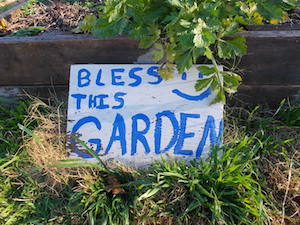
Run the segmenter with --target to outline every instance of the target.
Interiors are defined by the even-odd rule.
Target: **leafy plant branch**
[[[231,94],[237,91],[242,79],[238,74],[232,71],[222,71],[217,62],[217,58],[223,60],[228,60],[245,55],[247,51],[247,47],[245,38],[240,36],[240,32],[244,30],[244,26],[252,24],[263,24],[264,22],[275,23],[287,17],[287,11],[300,5],[299,0],[188,0],[111,0],[105,2],[100,9],[99,16],[89,15],[82,22],[80,28],[83,32],[91,32],[95,35],[102,37],[109,37],[124,34],[129,36],[139,41],[139,47],[145,49],[153,47],[152,59],[156,62],[160,62],[161,66],[158,72],[165,80],[172,79],[176,65],[178,73],[182,73],[190,68],[198,62],[199,58],[204,57],[211,61],[214,67],[201,66],[198,68],[205,77],[197,81],[195,88],[198,92],[209,86],[216,96],[212,103],[220,102],[226,102],[225,93]]]

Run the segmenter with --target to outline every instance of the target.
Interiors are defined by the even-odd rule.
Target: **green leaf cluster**
[[[256,24],[261,24],[265,21],[280,20],[286,16],[286,11],[292,8],[300,5],[299,0],[209,0],[112,0],[107,2],[100,8],[99,17],[96,19],[88,16],[82,26],[83,31],[92,33],[98,36],[105,37],[115,36],[123,34],[127,35],[139,41],[139,48],[149,48],[154,46],[153,60],[162,64],[159,73],[165,79],[169,79],[173,77],[175,64],[179,73],[189,70],[193,64],[197,63],[200,57],[205,57],[211,61],[215,68],[209,72],[210,79],[199,80],[196,85],[197,91],[201,91],[206,85],[210,85],[217,96],[213,102],[225,101],[225,92],[230,93],[234,93],[239,85],[241,80],[240,76],[232,72],[227,71],[223,72],[217,66],[219,60],[228,60],[245,55],[247,51],[246,41],[244,37],[239,35],[245,25]]]

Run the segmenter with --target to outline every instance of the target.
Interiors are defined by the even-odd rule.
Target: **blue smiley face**
[[[211,95],[211,90],[209,87],[208,89],[203,92],[202,92],[198,95],[190,95],[183,92],[178,89],[173,89],[172,92],[173,93],[182,98],[186,100],[193,101],[201,101],[207,98]],[[187,80],[187,72],[183,73],[181,79],[183,80]],[[203,76],[200,72],[198,75],[199,80],[203,78]]]

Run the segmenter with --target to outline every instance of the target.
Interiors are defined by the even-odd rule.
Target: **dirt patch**
[[[285,21],[285,23],[292,24],[300,24],[300,8],[293,10],[289,12],[289,17],[287,21]]]
[[[22,29],[26,29],[32,26],[39,26],[44,27],[46,31],[69,31],[77,27],[79,22],[88,14],[92,12],[92,9],[89,8],[78,3],[70,4],[72,3],[56,1],[58,2],[50,2],[46,4],[40,3],[35,3],[25,8],[19,9],[15,11],[9,16],[6,19],[8,24],[7,29],[9,33],[12,33]],[[96,6],[102,2],[94,0],[92,5]]]

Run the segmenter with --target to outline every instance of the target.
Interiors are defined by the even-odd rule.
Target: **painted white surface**
[[[194,86],[199,74],[195,66],[186,73],[186,81],[183,76],[176,73],[175,78],[168,81],[161,81],[158,85],[159,78],[157,71],[158,65],[140,65],[136,64],[126,65],[109,65],[72,65],[71,70],[68,109],[68,133],[72,134],[73,127],[86,117],[93,119],[79,127],[74,133],[96,150],[99,141],[101,140],[101,148],[98,155],[104,160],[113,159],[134,167],[141,167],[149,164],[155,160],[160,160],[162,155],[165,158],[173,158],[189,160],[200,158],[199,142],[205,143],[201,157],[207,157],[210,151],[211,141],[214,131],[216,137],[215,142],[222,129],[223,107],[222,103],[208,105],[216,95],[210,93],[208,88],[204,93],[195,92]],[[75,148],[69,140],[69,148],[71,148],[71,157],[86,156],[77,144]],[[164,150],[172,139],[174,144],[167,151],[160,154],[160,150]],[[168,116],[158,116],[161,112],[165,112],[174,120],[173,125]],[[135,123],[137,132],[142,131],[146,134],[135,135],[134,127]],[[90,100],[98,95],[96,106]],[[205,96],[209,97],[197,100],[192,96]],[[180,93],[190,96],[191,100],[181,97]],[[101,128],[94,123],[95,119],[99,121]],[[109,143],[113,140],[111,147],[107,152]],[[132,143],[136,148],[136,152],[133,152]],[[124,72],[111,72],[116,69]],[[100,104],[101,97],[105,105]],[[120,131],[125,126],[126,132]],[[161,122],[161,137],[159,130]],[[160,142],[161,149],[156,143]],[[123,100],[125,105],[120,106]],[[114,121],[119,118],[119,123]],[[138,139],[135,143],[135,136]],[[96,82],[98,76],[98,86]],[[149,118],[149,124],[146,123]],[[80,110],[78,107],[80,102]]]

